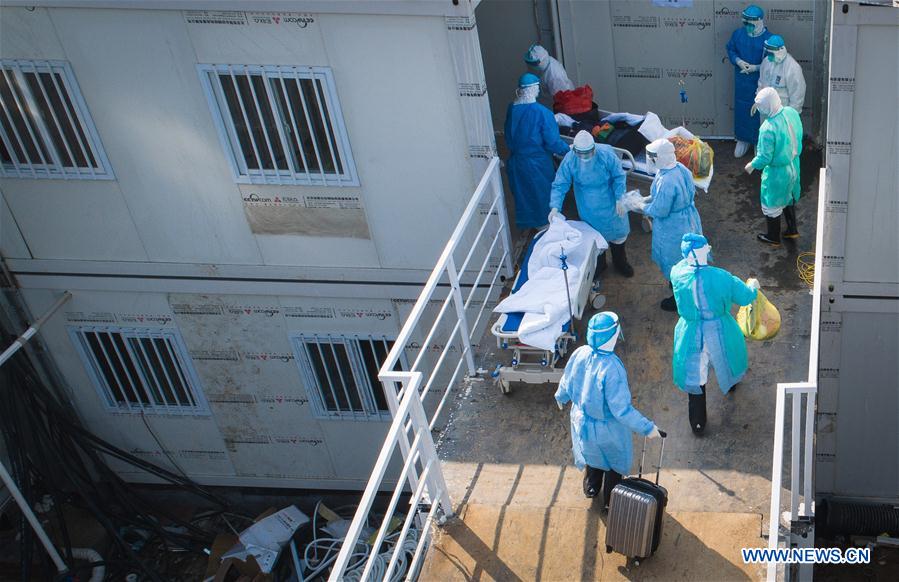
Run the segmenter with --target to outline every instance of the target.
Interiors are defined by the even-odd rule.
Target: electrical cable
[[[810,288],[814,288],[815,266],[815,252],[803,252],[798,255],[796,262],[799,278]]]
[[[136,457],[98,437],[81,426],[68,403],[42,381],[25,352],[19,352],[0,369],[0,433],[8,451],[10,472],[30,505],[45,495],[54,504],[47,515],[57,526],[57,544],[61,544],[67,564],[74,565],[70,538],[62,507],[67,504],[86,509],[106,531],[113,543],[106,553],[106,561],[121,571],[139,573],[142,579],[160,582],[179,579],[167,574],[171,551],[189,551],[202,556],[214,537],[214,532],[198,526],[196,521],[223,515],[228,507],[224,501],[183,475],[179,475]],[[191,521],[185,521],[152,503],[123,480],[106,462],[107,457],[121,461],[215,504],[216,508]],[[37,548],[31,529],[22,521],[19,526],[21,573],[25,580],[38,575],[31,567],[33,553]],[[138,550],[122,536],[130,527],[147,533],[142,545],[156,544],[157,551],[149,561],[138,554]],[[49,561],[40,553],[47,579],[52,579]]]

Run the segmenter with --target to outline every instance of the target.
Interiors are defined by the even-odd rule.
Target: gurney
[[[567,321],[560,326],[559,333],[551,349],[529,345],[522,341],[519,332],[526,313],[519,312],[501,313],[490,330],[497,339],[497,345],[499,349],[512,351],[511,365],[507,366],[498,365],[492,374],[504,394],[510,394],[513,382],[532,384],[559,383],[564,369],[556,365],[568,352],[571,342],[577,340],[577,334],[573,328],[574,320],[580,320],[588,304],[599,309],[606,299],[599,292],[599,284],[594,282],[596,264],[599,253],[604,251],[609,247],[597,232],[601,244],[591,243],[590,248],[568,272],[577,275],[578,281],[569,281],[570,297],[570,312],[573,317],[564,317]],[[529,243],[512,287],[512,294],[518,293],[529,280],[529,263],[536,244],[547,233],[548,227],[539,231]],[[585,223],[568,222],[589,228]],[[564,277],[560,269],[557,276]]]
[[[648,142],[646,138],[640,135],[638,131],[639,126],[616,128],[615,143],[627,144],[627,148],[609,144],[622,161],[622,166],[629,178],[633,178],[639,181],[651,183],[655,176],[655,171],[650,169],[646,159],[645,146]],[[712,166],[707,177],[699,178],[694,177],[694,185],[707,193],[714,173],[714,167]],[[568,143],[572,143],[574,136],[578,130],[576,125],[573,129],[560,127],[561,138]],[[614,113],[601,110],[597,110],[599,119],[604,119]],[[597,143],[606,143],[606,142],[596,139]],[[632,139],[630,133],[634,134]]]

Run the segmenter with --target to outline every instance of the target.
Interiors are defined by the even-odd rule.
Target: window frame
[[[315,417],[319,419],[365,421],[391,421],[392,417],[386,392],[383,396],[388,405],[388,410],[379,410],[377,400],[366,369],[363,355],[359,343],[364,342],[384,342],[388,354],[392,346],[387,342],[395,342],[395,337],[384,334],[366,334],[340,333],[336,334],[296,332],[289,334],[296,361]],[[359,411],[329,410],[325,401],[324,392],[325,387],[320,384],[312,362],[309,357],[305,343],[317,343],[321,349],[328,349],[328,345],[337,345],[341,344],[345,346],[356,389],[363,409]],[[405,354],[401,354],[398,364],[404,370],[409,368]],[[377,382],[381,389],[385,390],[383,383]],[[373,371],[376,378],[378,370]],[[378,362],[379,369],[383,362]]]
[[[197,69],[221,144],[236,183],[344,187],[360,186],[349,142],[345,120],[340,104],[331,67],[307,66],[226,64],[207,64],[197,64]],[[266,142],[257,146],[252,130],[248,130],[258,166],[263,165],[257,148],[265,146],[271,160],[275,160],[271,144],[278,144],[284,154],[289,169],[250,169],[237,132],[230,109],[218,78],[218,74],[229,74],[236,81],[237,76],[261,76],[270,91],[262,101],[256,93],[252,81],[248,81],[256,103],[268,103],[279,135],[269,136],[263,122],[261,126]],[[309,79],[320,81],[327,110],[327,121],[331,127],[328,143],[335,143],[336,152],[319,152],[316,147],[312,153],[303,151],[300,143],[289,136],[298,128],[297,119],[315,113],[308,108],[287,118],[273,96],[272,79],[295,80],[299,88],[299,81]],[[326,173],[320,160],[327,154],[333,154],[343,167],[342,173]],[[312,171],[305,162],[302,167],[293,168],[296,164],[291,152],[295,145],[303,158],[319,160],[318,171]],[[324,112],[319,109],[319,120],[326,122]],[[257,107],[255,115],[262,119],[262,110]],[[245,104],[238,93],[240,104]],[[241,113],[246,115],[243,106]]]
[[[0,138],[12,161],[8,163],[0,159],[0,178],[114,180],[115,176],[107,157],[95,125],[69,62],[57,60],[0,59],[0,73],[11,89],[10,76],[27,102],[19,104],[18,97],[14,95],[16,110],[21,112],[28,134],[40,158],[44,149],[51,159],[39,163],[20,163],[12,145],[16,141],[27,158],[27,149],[14,132],[8,135],[0,127]],[[33,109],[36,104],[35,95],[23,75],[27,73],[38,75],[42,73],[58,74],[62,82],[59,86],[55,81],[51,86],[61,100],[63,90],[72,109],[73,116],[67,111],[65,119],[75,134],[75,142],[69,144],[59,118],[55,115],[47,94],[49,88],[39,78],[37,82],[41,90],[41,96],[50,108],[50,118],[45,120],[40,112]],[[61,153],[66,153],[75,164],[74,152],[79,150],[88,163],[92,155],[98,166],[63,166]],[[64,148],[61,152],[54,142],[49,131],[50,124],[54,125]],[[0,109],[0,115],[14,127],[14,119],[5,104]]]
[[[211,412],[205,397],[197,374],[185,343],[179,332],[174,329],[166,329],[108,326],[67,326],[68,333],[77,351],[86,372],[92,381],[105,409],[110,412],[129,414],[141,414],[191,416],[209,416]],[[129,343],[129,339],[165,339],[171,348],[169,355],[175,359],[180,369],[180,382],[184,388],[186,396],[193,401],[193,405],[184,405],[158,404],[153,402],[153,387],[149,384]],[[95,353],[89,346],[84,333],[101,333],[120,334],[132,365],[141,382],[144,393],[148,398],[149,404],[141,403],[139,396],[135,402],[131,402],[124,390],[119,390],[127,398],[121,402],[116,399],[115,392],[100,369],[100,364]],[[121,362],[123,355],[117,351],[116,355]],[[171,387],[171,393],[175,394],[175,389]],[[132,390],[134,385],[129,380]]]

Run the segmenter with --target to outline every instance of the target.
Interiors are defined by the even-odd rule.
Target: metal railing
[[[407,580],[414,579],[430,537],[431,523],[453,515],[453,509],[431,432],[443,412],[462,369],[471,377],[477,374],[474,356],[474,340],[486,326],[485,309],[498,294],[501,274],[512,277],[511,243],[500,175],[498,158],[492,158],[436,265],[407,318],[378,375],[384,386],[393,420],[357,510],[328,580],[335,582],[352,573],[355,580],[396,578],[398,562],[405,561]],[[375,540],[370,544],[360,538],[388,472],[388,467],[399,451],[403,462]],[[398,535],[390,532],[407,484],[412,494],[403,504],[405,516]],[[405,553],[414,523],[419,533],[410,560]],[[405,355],[412,363],[408,371],[397,371],[397,362]],[[394,550],[381,550],[389,537]]]
[[[794,546],[809,547],[814,544],[813,519],[814,485],[813,465],[815,450],[814,435],[817,388],[822,277],[823,242],[826,199],[826,169],[821,169],[819,177],[819,194],[816,225],[814,282],[807,381],[797,383],[781,383],[777,385],[768,544],[769,549],[776,549],[781,541],[780,528],[782,478],[785,460],[783,448],[786,430],[786,408],[788,396],[791,408],[790,423],[790,480],[789,531],[783,533],[786,547]],[[812,565],[799,565],[799,580],[812,580]],[[778,563],[769,562],[767,568],[767,581],[772,582],[777,580]],[[790,568],[786,567],[783,574],[787,580],[790,576]]]

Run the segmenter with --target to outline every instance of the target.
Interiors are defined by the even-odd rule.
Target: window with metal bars
[[[292,336],[293,347],[316,415],[325,418],[332,417],[365,420],[390,418],[390,412],[383,386],[378,377],[378,372],[394,343],[383,336],[331,336],[297,334]],[[396,366],[396,370],[405,369],[401,360]]]
[[[199,71],[224,149],[238,183],[310,184],[340,186],[358,185],[355,169],[331,71],[324,67],[257,66],[238,65],[199,65]]]
[[[114,179],[113,174],[100,142],[97,132],[68,63],[59,61],[5,60],[0,61],[0,174],[4,177],[82,179]]]
[[[79,327],[69,329],[72,338],[79,351],[86,368],[107,406],[118,411],[175,414],[207,414],[208,410],[199,390],[199,384],[182,340],[175,330],[163,330],[132,328]]]

